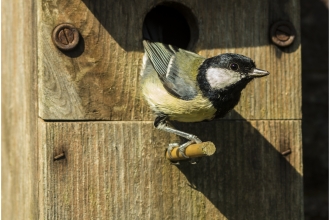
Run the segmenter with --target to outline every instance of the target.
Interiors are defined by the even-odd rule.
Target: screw
[[[73,25],[69,24],[61,24],[57,26],[56,26],[53,31],[52,36],[53,43],[60,49],[63,50],[70,50],[76,47],[79,41],[79,33],[78,31]]]
[[[293,26],[290,22],[286,21],[278,21],[271,26],[270,33],[272,42],[278,46],[283,47],[284,47],[288,46],[292,44],[295,38],[296,32],[295,34],[295,30]]]
[[[65,158],[65,154],[63,151],[62,153],[54,157],[54,161],[64,159]]]
[[[290,148],[280,153],[284,156],[288,156],[287,155],[291,154],[291,149]]]

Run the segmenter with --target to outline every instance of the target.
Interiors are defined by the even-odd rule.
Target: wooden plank
[[[214,142],[217,148],[215,155],[209,158],[204,158],[196,165],[183,163],[178,167],[170,164],[164,157],[164,151],[167,144],[176,141],[181,141],[177,137],[155,130],[151,122],[40,122],[40,160],[39,164],[41,185],[39,194],[40,200],[41,219],[247,219],[303,219],[301,132],[301,120],[256,120],[248,121],[241,119],[189,124],[174,124],[178,128],[198,135],[202,140]],[[54,161],[53,157],[65,151],[65,159]],[[289,148],[293,151],[285,157],[280,153]]]
[[[38,199],[37,162],[38,155],[37,142],[37,119],[38,115],[37,108],[37,77],[36,73],[37,69],[37,31],[36,14],[37,10],[34,1],[28,0],[19,0],[2,2],[1,19],[1,52],[2,56],[1,75],[1,140],[1,208],[1,219],[38,219]]]
[[[100,1],[58,0],[60,1],[42,1],[39,8],[39,41],[38,45],[39,67],[39,116],[44,119],[53,120],[121,120],[125,121],[138,120],[151,120],[152,116],[148,107],[140,95],[139,82],[139,74],[143,52],[142,43],[142,30],[143,20],[147,12],[153,7],[163,1],[116,1],[112,0]],[[196,45],[191,49],[204,56],[209,57],[226,52],[232,52],[246,55],[254,59],[258,67],[268,70],[272,74],[264,78],[256,80],[249,84],[243,92],[242,100],[235,109],[241,116],[247,119],[301,119],[301,89],[300,38],[299,34],[300,26],[300,15],[299,4],[298,0],[274,1],[237,1],[233,2],[229,0],[221,1],[213,0],[206,3],[202,1],[182,0],[181,3],[191,9],[196,18],[199,34]],[[59,24],[65,22],[72,23],[78,28],[82,36],[83,41],[76,51],[63,53],[56,49],[51,40],[51,34],[54,27]],[[280,49],[270,43],[269,36],[269,28],[272,23],[280,19],[291,21],[298,32],[296,39],[293,45],[285,49]],[[228,114],[227,119],[235,119],[236,113]]]

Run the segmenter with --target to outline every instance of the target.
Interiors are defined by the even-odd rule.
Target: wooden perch
[[[215,145],[211,142],[201,142],[203,143],[189,145],[185,150],[185,154],[190,158],[193,158],[206,156],[210,156],[214,154],[216,150]],[[166,157],[168,160],[175,161],[184,160],[189,159],[182,156],[182,155],[179,150],[179,147],[175,147],[171,152],[171,156],[172,156],[171,158],[166,150]]]

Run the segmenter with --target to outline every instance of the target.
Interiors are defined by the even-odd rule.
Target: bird
[[[252,59],[243,55],[232,53],[225,53],[210,58],[206,58],[190,51],[171,45],[147,40],[143,40],[144,51],[143,62],[140,74],[140,82],[141,92],[146,101],[155,115],[154,128],[180,136],[188,140],[187,142],[181,145],[174,143],[170,143],[167,149],[169,156],[174,147],[179,147],[179,151],[184,157],[189,158],[185,153],[185,150],[189,145],[202,142],[196,135],[184,132],[169,126],[169,121],[192,122],[210,121],[224,116],[237,105],[240,99],[242,90],[255,78],[263,77],[269,75],[269,71],[258,69]]]

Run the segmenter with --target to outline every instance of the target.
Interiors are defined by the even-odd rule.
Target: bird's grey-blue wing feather
[[[196,73],[190,73],[193,71],[192,67],[197,58],[200,60],[205,58],[191,52],[176,48],[176,47],[156,42],[143,41],[144,48],[152,64],[164,86],[168,92],[178,98],[186,100],[190,100],[194,98],[198,93],[196,81]]]

